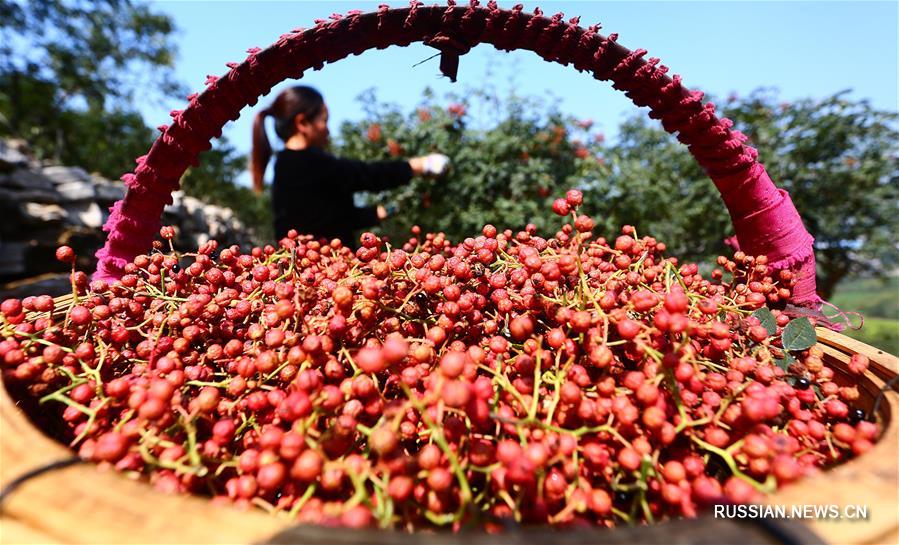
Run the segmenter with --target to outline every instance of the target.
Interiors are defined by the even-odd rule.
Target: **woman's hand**
[[[415,157],[409,160],[414,175],[421,176],[431,176],[435,177],[444,174],[448,168],[450,162],[448,156],[438,153],[434,153],[423,156]]]
[[[379,221],[382,221],[393,216],[397,214],[398,208],[395,203],[389,203],[387,206],[377,205],[376,210],[376,214]]]

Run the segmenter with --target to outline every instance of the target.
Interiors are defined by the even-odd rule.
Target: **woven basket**
[[[168,543],[198,543],[408,544],[421,542],[420,536],[384,531],[356,531],[334,528],[300,527],[293,529],[289,520],[260,512],[242,512],[230,507],[217,506],[203,498],[164,495],[141,482],[132,481],[111,470],[104,471],[91,464],[81,464],[49,472],[25,482],[5,503],[0,521],[0,543],[77,543],[81,544]],[[899,480],[899,392],[889,389],[882,398],[876,415],[884,424],[884,433],[869,453],[816,476],[783,488],[765,500],[772,505],[817,505],[867,506],[869,520],[809,521],[793,525],[773,520],[762,526],[718,519],[684,520],[635,528],[586,530],[548,533],[543,531],[497,536],[481,534],[427,536],[428,543],[466,545],[604,543],[674,543],[689,544],[772,543],[849,545],[896,543],[899,538],[897,484]],[[5,389],[0,388],[0,486],[34,468],[73,455],[67,448],[44,435],[15,405]],[[870,413],[885,381],[899,374],[899,358],[820,327],[817,332],[826,363],[837,370],[836,382],[854,380],[861,394],[859,406]],[[860,380],[845,371],[853,353],[865,354],[872,361],[868,371]]]
[[[147,250],[160,225],[161,214],[184,172],[221,132],[223,125],[281,81],[365,50],[422,41],[442,51],[441,70],[453,77],[459,56],[478,43],[490,43],[503,50],[532,50],[546,60],[588,71],[598,79],[611,81],[639,106],[649,106],[651,115],[683,142],[715,182],[733,219],[740,245],[750,254],[768,254],[773,268],[793,268],[801,279],[796,291],[801,303],[815,304],[812,242],[785,192],[774,187],[743,135],[730,129],[730,122],[714,116],[714,108],[702,103],[702,94],[683,88],[677,75],[670,79],[657,59],[644,60],[645,50],[630,51],[616,43],[616,35],[601,36],[595,26],[585,30],[574,20],[524,13],[519,6],[503,11],[492,2],[485,6],[422,7],[413,2],[411,8],[334,16],[310,29],[291,32],[265,50],[252,49],[248,58],[220,78],[210,77],[205,92],[191,96],[187,109],[172,112],[173,120],[132,173],[123,177],[129,191],[115,206],[105,228],[109,233],[106,245],[99,253],[97,278],[118,278],[126,261]],[[6,501],[0,523],[0,540],[4,543],[260,543],[410,543],[419,538],[395,532],[368,532],[315,528],[288,529],[292,523],[286,519],[216,506],[201,498],[167,496],[113,472],[103,471],[92,465],[74,465],[29,480]],[[820,543],[809,527],[832,543],[878,543],[897,540],[897,482],[899,394],[889,389],[882,397],[877,414],[885,425],[884,435],[869,453],[820,475],[785,488],[767,499],[771,504],[856,504],[869,506],[868,521],[810,522],[794,526],[777,523],[747,527],[722,520],[680,521],[639,528],[552,533],[538,532],[493,537],[484,534],[428,536],[433,543],[592,542],[726,543],[731,542]],[[69,450],[40,433],[0,388],[0,486],[37,466],[72,455]],[[873,364],[857,383],[861,393],[860,406],[870,412],[886,380],[899,373],[899,359],[847,338],[819,328],[818,335],[827,360],[846,381],[845,364],[853,353],[867,354]]]

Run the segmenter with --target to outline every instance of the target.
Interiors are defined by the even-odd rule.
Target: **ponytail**
[[[265,130],[265,118],[272,115],[275,119],[275,132],[281,140],[286,142],[296,131],[294,121],[297,115],[302,113],[311,119],[319,115],[324,107],[324,99],[318,91],[308,86],[295,86],[284,90],[278,95],[269,107],[258,112],[254,118],[252,132],[252,145],[250,165],[254,191],[261,193],[264,187],[264,174],[272,154],[272,149]]]
[[[254,191],[258,193],[262,193],[264,186],[264,174],[272,154],[272,149],[266,134],[264,122],[266,117],[271,114],[267,108],[258,112],[254,118],[252,132],[251,171]]]

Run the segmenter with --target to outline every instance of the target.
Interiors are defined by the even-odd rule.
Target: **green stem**
[[[768,494],[774,491],[775,487],[770,482],[760,483],[743,473],[738,467],[732,455],[726,451],[704,441],[695,436],[691,436],[691,440],[705,450],[719,456],[725,462],[732,472],[734,476],[746,482],[761,493]]]
[[[419,412],[424,422],[431,432],[431,436],[447,457],[460,485],[460,513],[465,509],[472,498],[472,492],[467,477],[462,469],[456,454],[449,446],[443,434],[442,429],[437,427],[431,420],[427,413],[426,408],[416,399],[415,394],[411,391],[407,385],[401,383],[402,388],[407,396]]]

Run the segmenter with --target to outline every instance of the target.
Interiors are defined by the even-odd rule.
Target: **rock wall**
[[[28,155],[21,141],[0,139],[0,285],[16,280],[65,270],[64,266],[55,261],[55,249],[63,243],[72,246],[78,256],[77,269],[92,272],[96,263],[94,254],[104,243],[106,234],[101,229],[109,214],[109,207],[124,196],[126,190],[122,182],[108,180],[77,167],[42,164]],[[211,205],[177,191],[173,196],[173,204],[164,209],[163,224],[177,227],[176,249],[190,252],[212,237],[224,245],[236,244],[250,245],[250,235],[229,209]]]

